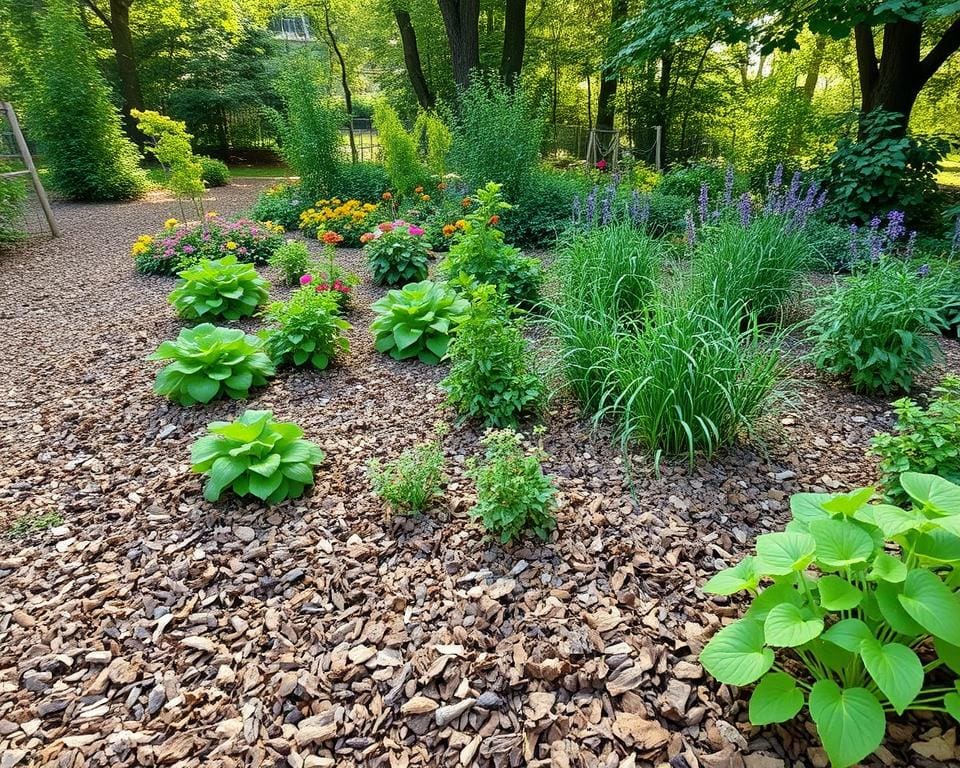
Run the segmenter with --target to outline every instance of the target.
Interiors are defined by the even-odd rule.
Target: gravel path
[[[632,481],[605,433],[592,433],[567,402],[549,411],[545,445],[563,497],[554,540],[503,548],[488,541],[467,515],[472,490],[463,473],[466,457],[477,451],[475,430],[458,430],[445,442],[451,480],[445,500],[420,520],[388,519],[364,479],[364,463],[373,456],[389,457],[425,438],[441,415],[440,369],[397,363],[372,351],[368,304],[381,293],[365,282],[359,291],[350,355],[326,372],[284,372],[249,401],[184,410],[151,394],[157,364],[142,359],[180,327],[165,299],[172,281],[133,275],[128,246],[138,234],[155,231],[176,208],[158,196],[125,205],[57,205],[64,239],[33,242],[0,255],[0,524],[58,514],[63,523],[45,532],[0,541],[0,766],[413,766],[493,765],[714,768],[826,765],[802,727],[751,730],[736,692],[707,680],[695,659],[703,643],[732,605],[707,606],[696,585],[746,551],[757,533],[782,528],[791,492],[844,489],[874,481],[873,463],[863,455],[871,433],[892,423],[888,404],[825,385],[800,366],[784,413],[765,428],[766,450],[735,449],[712,462],[666,468],[657,479],[642,456],[632,457]],[[208,505],[201,497],[201,479],[189,473],[189,447],[210,420],[233,418],[246,407],[272,408],[279,419],[297,421],[327,454],[313,495],[264,511],[253,504]],[[894,722],[889,740],[868,765],[953,765],[955,735],[943,721]],[[208,207],[228,216],[247,208],[265,182],[250,179],[211,193]],[[950,341],[947,367],[960,372],[960,350]],[[359,253],[344,251],[341,259],[360,271]]]

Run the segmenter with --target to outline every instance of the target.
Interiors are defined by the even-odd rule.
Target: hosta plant
[[[339,317],[337,301],[329,291],[317,292],[312,285],[306,285],[293,293],[288,301],[272,303],[264,313],[269,326],[262,334],[271,357],[277,364],[291,364],[297,366],[310,365],[318,369],[326,368],[335,355],[349,350],[349,343],[343,334],[351,327],[349,323]]]
[[[755,554],[710,579],[704,587],[706,593],[725,595],[746,591],[754,600],[742,618],[716,633],[699,656],[704,668],[719,681],[736,686],[754,686],[748,713],[754,726],[789,721],[806,706],[834,768],[850,767],[874,751],[884,739],[887,714],[915,710],[942,711],[960,720],[960,598],[955,591],[960,583],[960,487],[932,474],[904,473],[899,481],[912,503],[907,507],[868,503],[875,491],[871,487],[840,495],[802,493],[791,497],[792,520],[785,531],[758,536]]]
[[[370,306],[378,316],[371,325],[371,330],[375,335],[375,346],[378,351],[387,353],[396,360],[403,360],[415,357],[428,364],[437,364],[447,351],[452,335],[469,310],[469,302],[446,284],[425,281],[389,291],[387,295]]]
[[[234,422],[214,422],[207,426],[209,434],[197,440],[191,448],[192,470],[207,476],[203,496],[209,501],[217,501],[226,489],[241,497],[250,495],[272,504],[301,496],[306,487],[314,484],[314,467],[324,460],[324,452],[315,444],[302,438],[303,430],[294,423],[274,421],[272,411],[247,410]]]
[[[178,273],[181,279],[169,297],[169,301],[175,308],[180,317],[187,320],[203,320],[218,318],[234,321],[253,314],[268,297],[268,283],[258,275],[252,264],[239,263],[235,256],[226,256],[217,260],[204,260]]]
[[[268,378],[274,375],[274,367],[269,356],[264,352],[262,340],[238,329],[224,328],[205,323],[191,328],[183,328],[175,340],[164,341],[148,360],[172,360],[156,377],[154,391],[187,407],[201,402],[205,404],[224,395],[233,399],[246,399],[251,388],[265,385]]]
[[[368,265],[375,283],[379,285],[396,286],[427,279],[431,244],[425,241],[423,229],[401,220],[391,222],[383,222],[374,230],[360,237],[367,255]]]

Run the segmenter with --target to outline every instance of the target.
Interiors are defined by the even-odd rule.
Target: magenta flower
[[[300,284],[305,286],[311,283],[313,279],[312,275],[309,274],[305,274],[300,277]]]
[[[426,231],[419,227],[411,225],[408,230],[408,233],[413,236],[422,236]]]

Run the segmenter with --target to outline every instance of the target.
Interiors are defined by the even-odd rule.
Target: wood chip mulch
[[[783,728],[751,729],[742,693],[707,679],[696,655],[721,621],[739,614],[736,602],[706,599],[697,586],[748,551],[756,534],[782,528],[794,492],[844,490],[876,481],[874,463],[864,454],[870,435],[892,424],[889,404],[831,386],[798,365],[783,410],[765,429],[765,448],[738,448],[694,467],[666,466],[658,477],[640,453],[626,463],[604,430],[593,432],[569,403],[560,400],[546,417],[548,470],[557,477],[562,499],[555,537],[504,548],[489,540],[467,515],[472,499],[464,461],[478,451],[476,430],[456,430],[445,442],[450,481],[445,499],[421,519],[389,518],[365,481],[364,464],[371,457],[389,458],[426,437],[443,412],[439,369],[394,362],[372,350],[368,304],[383,293],[364,282],[353,315],[352,352],[327,372],[285,371],[249,401],[183,409],[151,394],[156,365],[143,358],[180,327],[165,299],[172,281],[133,275],[128,245],[176,211],[172,201],[156,196],[133,204],[56,206],[65,238],[33,241],[0,254],[0,523],[58,514],[63,521],[48,531],[0,539],[0,766],[288,766],[292,768],[446,766],[768,768],[827,765],[806,722]],[[272,408],[279,419],[297,421],[327,454],[312,495],[268,510],[237,501],[212,506],[201,499],[201,479],[189,473],[189,446],[212,420],[234,418],[246,407]],[[955,723],[932,716],[892,720],[885,744],[867,766],[958,766]],[[212,192],[207,206],[229,216],[247,208],[264,182],[250,180]],[[960,371],[960,348],[948,341],[946,367]],[[341,253],[359,269],[359,253]]]

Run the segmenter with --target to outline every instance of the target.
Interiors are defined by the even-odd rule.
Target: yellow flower
[[[172,229],[176,227],[179,223],[177,219],[173,218],[168,218],[164,223],[164,229]]]
[[[214,218],[218,216],[218,213],[214,211],[210,211],[206,213],[206,218]]]
[[[237,243],[231,240],[225,244],[226,249],[231,251],[236,249],[237,247]]]
[[[425,202],[430,201],[431,197],[427,194],[423,194],[422,196],[421,194],[421,201]]]

